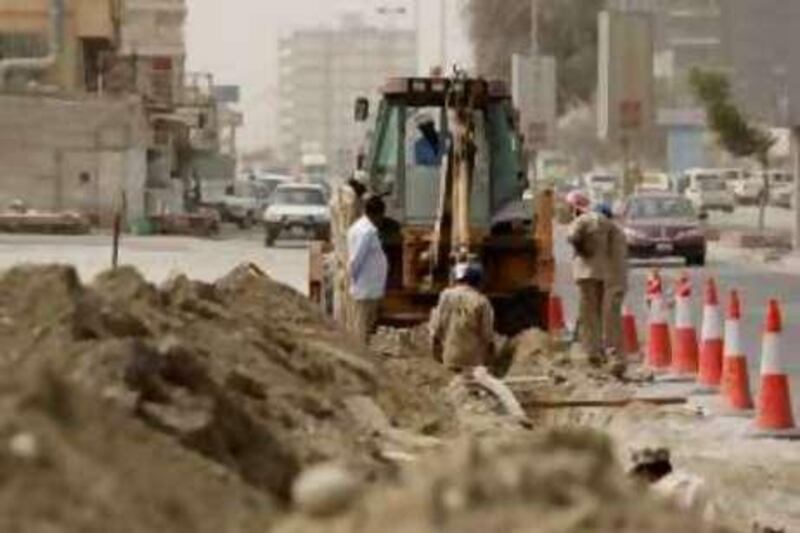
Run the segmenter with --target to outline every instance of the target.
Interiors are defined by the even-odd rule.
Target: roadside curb
[[[772,248],[740,248],[721,242],[709,243],[709,252],[714,258],[739,263],[755,264],[758,266],[762,266],[774,272],[788,274],[796,274],[800,275],[800,256],[784,250]]]

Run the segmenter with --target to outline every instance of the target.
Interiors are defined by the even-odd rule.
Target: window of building
[[[0,35],[0,58],[13,58],[17,57],[26,58],[41,57],[48,55],[48,40],[44,35],[33,33],[12,33],[2,32]]]

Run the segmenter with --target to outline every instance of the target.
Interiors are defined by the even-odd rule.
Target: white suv
[[[694,169],[686,172],[684,179],[687,185],[685,195],[699,212],[705,212],[717,210],[729,213],[733,212],[735,208],[734,197],[725,180],[719,173],[710,170]]]
[[[287,184],[278,186],[269,199],[263,215],[263,221],[265,229],[265,246],[272,246],[281,235],[301,235],[319,240],[328,240],[330,233],[330,213],[324,188],[318,185],[298,184]]]

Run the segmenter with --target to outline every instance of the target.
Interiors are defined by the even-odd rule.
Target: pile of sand
[[[426,404],[406,388],[398,389],[394,381],[383,381],[366,353],[338,331],[301,295],[268,279],[252,267],[241,267],[214,284],[203,284],[179,277],[159,288],[149,284],[135,271],[127,268],[104,274],[87,287],[81,284],[74,270],[66,266],[16,268],[0,278],[0,372],[29,390],[37,390],[31,376],[57,375],[69,393],[92,398],[98,407],[83,418],[87,440],[96,435],[95,447],[86,447],[84,454],[104,456],[109,464],[116,462],[115,441],[103,441],[102,417],[107,411],[140,429],[131,435],[130,454],[138,456],[149,439],[157,439],[161,447],[173,446],[169,456],[182,455],[195,462],[204,457],[267,496],[266,501],[287,505],[292,482],[304,466],[333,459],[345,462],[366,477],[379,477],[387,466],[379,455],[374,434],[356,430],[356,422],[345,401],[354,396],[374,397],[381,391],[380,403],[401,413],[406,391],[417,410],[426,411]],[[141,461],[141,478],[158,480],[164,468],[163,461]],[[217,498],[205,502],[210,509],[236,503]],[[77,477],[75,490],[92,492]],[[15,491],[13,482],[0,490]],[[18,401],[12,391],[8,401]]]
[[[317,519],[293,516],[277,529],[280,533],[298,533],[310,531],[325,531],[331,533],[351,533],[369,531],[400,533],[462,533],[494,531],[513,532],[625,532],[724,531],[718,528],[703,524],[697,516],[677,510],[647,494],[645,490],[621,471],[614,461],[610,443],[602,435],[588,431],[555,431],[535,434],[514,441],[467,440],[447,451],[418,464],[393,484],[374,489],[347,512],[335,518]]]
[[[684,517],[650,500],[616,468],[607,440],[592,433],[544,433],[500,424],[477,441],[463,420],[474,397],[453,400],[450,374],[429,357],[424,332],[384,332],[372,354],[350,341],[303,296],[269,279],[252,266],[242,266],[212,285],[177,277],[159,288],[148,283],[132,268],[100,275],[91,285],[83,285],[71,267],[18,267],[0,277],[0,466],[4,482],[0,489],[0,531],[266,532],[280,520],[280,531],[454,531],[702,531],[693,517]],[[319,522],[292,512],[290,497],[294,481],[309,466],[333,460],[370,486],[345,514]],[[527,357],[518,372],[560,372],[559,364]],[[528,340],[512,347],[524,352]]]

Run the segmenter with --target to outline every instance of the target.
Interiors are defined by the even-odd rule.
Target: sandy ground
[[[579,423],[604,429],[615,437],[619,456],[624,460],[630,449],[642,446],[665,446],[671,448],[676,468],[702,476],[719,504],[723,519],[739,530],[748,530],[753,521],[784,527],[789,531],[800,530],[800,493],[798,489],[797,443],[754,441],[746,436],[750,421],[714,416],[705,398],[688,408],[655,410],[635,408],[618,411],[566,410],[551,418],[549,423]],[[140,238],[125,237],[122,250],[122,263],[136,266],[150,282],[161,283],[180,271],[194,278],[208,281],[223,275],[242,262],[253,262],[275,278],[303,291],[307,274],[306,251],[302,244],[290,243],[275,249],[265,249],[256,233],[213,240],[173,237]],[[67,263],[75,266],[85,281],[107,268],[110,258],[109,238],[105,236],[63,237],[2,236],[0,240],[0,270],[21,263]],[[412,395],[415,387],[426,389],[426,394],[435,395],[444,382],[429,366],[407,361],[389,359],[382,367],[401,378],[395,393],[381,400],[382,407],[395,407],[395,420],[418,432],[449,433],[452,429],[446,413],[429,409],[423,416],[400,409],[405,391]],[[753,287],[764,286],[770,275],[752,268],[745,272],[726,258],[711,265],[725,276],[744,278]],[[583,378],[580,369],[570,387],[573,394],[618,393],[615,387]],[[785,287],[797,287],[795,278],[785,277]],[[645,393],[668,394],[663,388]],[[757,328],[758,319],[754,317],[753,326]],[[561,279],[561,287],[569,282]]]
[[[619,458],[624,463],[630,459],[632,451],[645,448],[666,448],[671,451],[674,469],[678,472],[698,477],[703,480],[714,504],[718,521],[739,531],[747,531],[756,523],[787,531],[800,531],[800,462],[796,461],[800,443],[794,441],[753,438],[754,425],[751,418],[722,416],[718,396],[690,396],[686,406],[656,408],[637,405],[622,410],[588,409],[552,413],[551,423],[560,423],[586,425],[607,431],[614,439]],[[655,385],[638,388],[635,393],[642,397],[690,395],[694,387],[690,385]]]

